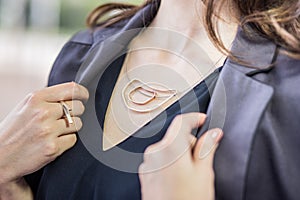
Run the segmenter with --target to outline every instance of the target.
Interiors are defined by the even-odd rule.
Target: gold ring
[[[74,122],[71,116],[70,111],[72,110],[64,101],[60,101],[61,104],[63,108],[64,115],[65,115],[68,122],[68,124],[73,124]]]

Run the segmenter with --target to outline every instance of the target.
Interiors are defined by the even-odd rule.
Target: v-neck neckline
[[[98,120],[103,130],[106,113],[113,94],[114,88],[116,84],[124,62],[127,54],[123,54],[114,61],[110,65],[105,71],[102,76],[99,80],[95,97],[95,108]],[[150,124],[154,125],[154,121],[159,122],[157,121],[168,113],[166,117],[168,118],[169,115],[173,115],[175,116],[181,113],[181,102],[183,102],[191,96],[195,96],[193,98],[198,98],[198,93],[195,97],[200,85],[207,85],[212,84],[208,80],[212,79],[217,80],[211,77],[217,77],[220,70],[219,68],[212,73],[205,79],[192,88],[178,100],[177,100],[167,107],[167,109],[160,113],[144,125],[138,129],[128,137],[122,141],[110,148],[121,145],[129,139],[135,137],[141,133],[144,128]],[[175,111],[174,108],[180,106],[176,109],[176,113],[169,113]],[[197,107],[196,110],[200,110]],[[162,124],[157,126],[163,126]],[[103,138],[103,135],[99,136]],[[141,136],[142,138],[145,136]]]

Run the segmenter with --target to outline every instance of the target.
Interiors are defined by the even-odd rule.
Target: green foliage
[[[85,20],[89,13],[95,8],[100,5],[111,2],[120,2],[136,4],[140,4],[144,1],[142,0],[122,0],[124,1],[118,0],[120,1],[112,0],[61,0],[61,7],[60,28],[62,32],[73,32],[84,28],[85,26]]]

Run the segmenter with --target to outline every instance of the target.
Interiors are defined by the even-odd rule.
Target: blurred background
[[[85,20],[89,12],[99,5],[109,2],[126,2],[136,4],[140,4],[143,0],[45,0],[0,0],[0,93],[1,97],[0,110],[0,121],[15,107],[17,103],[23,99],[28,93],[42,88],[46,86],[49,72],[54,61],[57,55],[64,44],[73,34],[80,30],[85,28]]]

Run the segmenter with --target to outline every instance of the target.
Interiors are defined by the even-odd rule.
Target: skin
[[[55,159],[65,151],[73,146],[77,141],[75,133],[82,127],[82,123],[79,117],[84,111],[83,101],[87,100],[89,96],[88,92],[84,87],[74,83],[67,83],[40,90],[29,95],[0,123],[0,199],[24,199],[32,197],[30,189],[22,178],[25,175],[36,171]],[[64,101],[72,109],[71,113],[74,123],[69,125],[64,117],[63,109],[59,101]]]
[[[219,129],[212,129],[207,132],[197,141],[191,134],[192,130],[202,125],[205,119],[205,115],[200,113],[190,113],[176,117],[170,126],[164,138],[159,142],[148,147],[144,155],[144,161],[140,166],[139,171],[139,175],[141,183],[142,199],[145,200],[166,200],[164,199],[180,200],[184,199],[195,200],[203,199],[208,200],[213,200],[215,195],[214,190],[214,180],[213,161],[215,152],[219,142],[223,135],[222,131]],[[205,137],[212,137],[214,142],[206,145],[203,144],[209,140]],[[201,159],[200,158],[200,153],[208,155]]]
[[[151,22],[150,27],[154,27],[159,28],[170,30],[184,35],[201,47],[216,66],[217,67],[221,66],[226,58],[226,56],[221,53],[210,40],[205,29],[205,25],[203,23],[203,10],[204,6],[202,0],[161,0],[161,4],[157,14],[153,21]],[[223,18],[219,22],[220,33],[222,33],[222,40],[225,46],[229,48],[232,42],[235,37],[237,29],[237,24],[232,11],[228,8],[228,12],[226,8],[224,12],[218,14]],[[178,52],[183,51],[189,47],[189,40],[181,40],[183,41],[177,41],[174,45],[174,43],[168,44],[170,45],[178,50]],[[172,62],[173,57],[168,57],[169,61]],[[160,38],[157,36],[156,40]],[[229,7],[229,5],[223,5]]]

